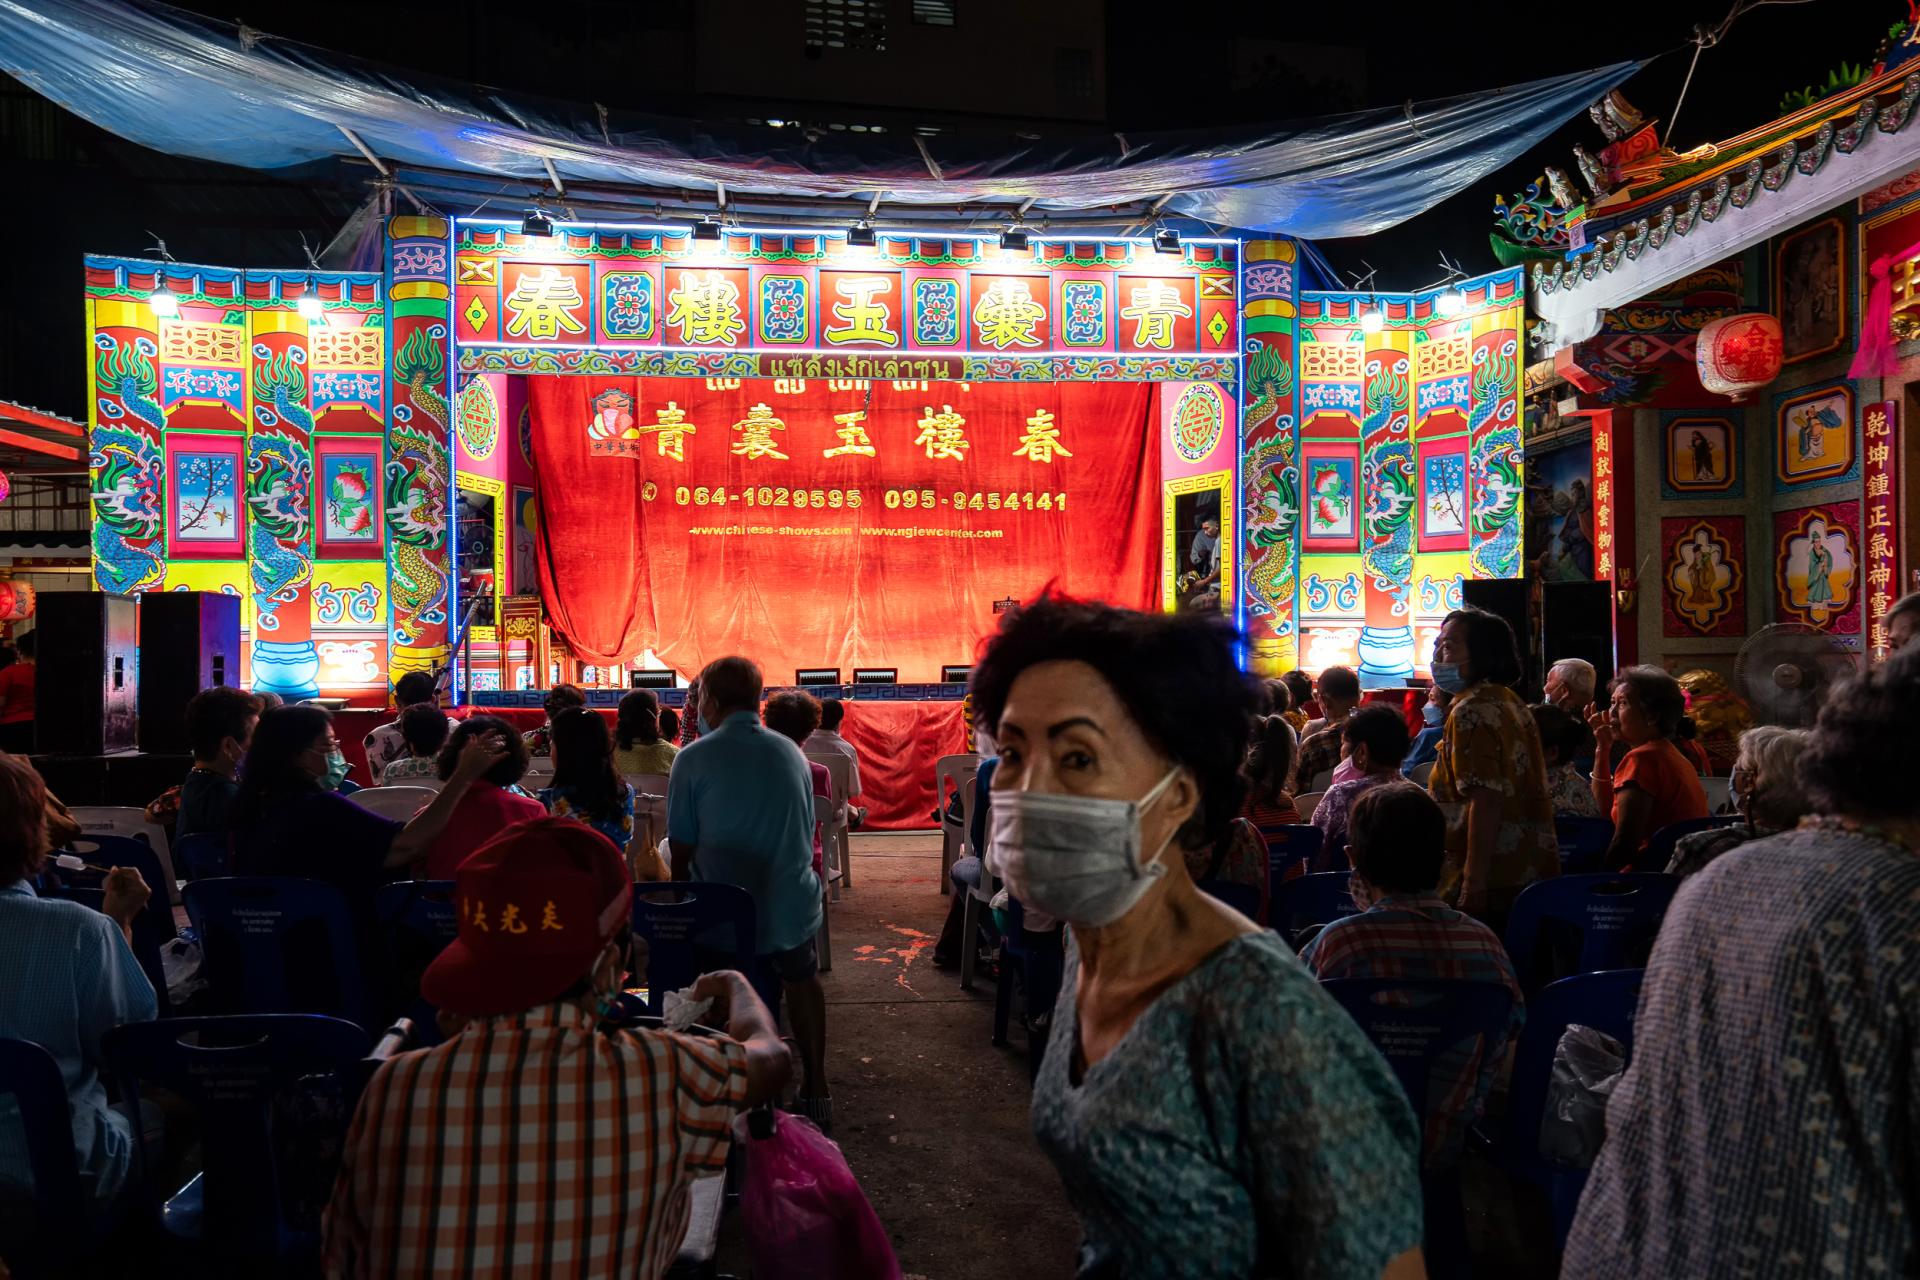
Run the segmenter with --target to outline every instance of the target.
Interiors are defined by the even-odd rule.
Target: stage
[[[940,757],[967,751],[962,702],[957,694],[949,699],[847,699],[842,733],[859,753],[863,803],[870,809],[864,830],[922,830],[934,828],[936,762]],[[336,731],[351,767],[350,779],[371,786],[363,745],[367,732],[394,719],[394,712],[371,709],[350,709],[335,713]],[[472,714],[495,714],[525,733],[544,721],[537,691],[529,695],[503,695],[515,701],[531,696],[536,705],[480,705],[457,708],[449,714],[461,720]],[[616,691],[595,690],[596,709],[611,722],[615,709],[604,704],[605,695]],[[833,696],[839,689],[808,690]],[[685,691],[661,691],[682,698]]]

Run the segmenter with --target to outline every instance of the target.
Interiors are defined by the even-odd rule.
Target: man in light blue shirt
[[[0,994],[0,1038],[33,1041],[45,1048],[58,1066],[68,1094],[78,1172],[96,1210],[104,1210],[119,1193],[128,1176],[138,1132],[123,1113],[109,1106],[102,1078],[101,1038],[117,1025],[153,1020],[158,1014],[156,994],[129,947],[132,921],[147,902],[149,890],[135,869],[115,869],[106,881],[103,910],[37,896],[29,880],[40,873],[47,854],[44,784],[24,758],[0,755],[0,974],[6,974],[5,994]],[[0,1099],[0,1194],[33,1185],[14,1098]]]
[[[668,831],[674,880],[710,880],[742,887],[755,898],[757,950],[782,981],[795,1038],[803,1060],[801,1111],[824,1125],[831,1123],[830,1096],[824,1072],[825,1010],[814,945],[823,910],[821,881],[812,868],[814,819],[813,783],[806,759],[792,740],[764,728],[757,712],[764,684],[758,666],[739,656],[711,662],[699,676],[698,736],[674,760],[668,787]]]

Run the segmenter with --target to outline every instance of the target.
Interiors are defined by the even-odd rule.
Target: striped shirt
[[[325,1224],[325,1271],[329,1278],[489,1276],[657,1278],[673,1262],[688,1225],[688,1189],[697,1174],[722,1170],[729,1147],[732,1115],[746,1104],[746,1051],[738,1042],[650,1031],[601,1034],[593,1015],[572,1002],[554,1002],[517,1014],[481,1020],[440,1046],[398,1057],[376,1071],[354,1116]]]
[[[1446,1051],[1435,1061],[1427,1111],[1423,1158],[1429,1167],[1442,1167],[1458,1160],[1468,1127],[1479,1114],[1505,1062],[1507,1045],[1517,1040],[1525,1018],[1523,996],[1511,963],[1496,935],[1482,923],[1449,907],[1435,895],[1386,895],[1363,913],[1330,923],[1303,951],[1300,958],[1320,980],[1348,979],[1467,980],[1503,984],[1514,998],[1506,1033],[1499,1044]]]

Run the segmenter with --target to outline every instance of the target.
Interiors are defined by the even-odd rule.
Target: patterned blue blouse
[[[1080,1056],[1076,1008],[1078,949],[1069,943],[1066,970],[1032,1104],[1033,1131],[1056,1167],[1083,1225],[1080,1277],[1155,1277],[1161,1280],[1243,1280],[1256,1276],[1376,1278],[1390,1260],[1421,1243],[1423,1215],[1418,1172],[1419,1135],[1406,1097],[1383,1059],[1277,936],[1248,933],[1222,946],[1156,998],[1111,1052],[1074,1083],[1070,1076]]]
[[[1815,826],[1739,845],[1686,879],[1667,914],[1647,969],[1635,1023],[1633,1056],[1607,1108],[1606,1135],[1566,1246],[1563,1280],[1698,1276],[1912,1276],[1920,1274],[1920,1167],[1916,1166],[1920,1045],[1920,855],[1884,839]]]

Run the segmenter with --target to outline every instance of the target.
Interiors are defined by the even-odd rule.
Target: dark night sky
[[[1464,93],[1632,58],[1658,58],[1623,90],[1646,115],[1671,118],[1695,23],[1718,24],[1732,0],[1679,0],[1611,6],[1375,5],[1228,4],[1213,0],[1115,0],[1108,6],[1108,128],[1202,128],[1287,119]],[[150,230],[164,236],[176,258],[251,267],[297,264],[300,234],[324,244],[357,202],[356,186],[302,175],[266,176],[154,155],[35,101],[1,78],[0,167],[18,182],[0,223],[14,231],[9,303],[0,309],[0,395],[84,417],[78,272],[82,251],[145,254]],[[547,29],[527,24],[525,7],[472,0],[345,0],[297,9],[250,0],[221,0],[189,7],[401,67],[530,92],[594,98],[616,107],[686,113],[774,114],[767,100],[691,101],[638,74],[590,75],[583,95],[581,66],[608,67],[640,10],[616,0],[586,0],[583,20]],[[1731,135],[1775,118],[1783,91],[1823,81],[1841,61],[1864,62],[1906,5],[1878,0],[1770,0],[1742,16],[1724,42],[1703,54],[1682,112],[1677,142],[1684,148]],[[1597,147],[1598,135],[1583,114],[1522,160],[1400,227],[1368,239],[1322,243],[1323,252],[1343,271],[1358,271],[1363,258],[1379,269],[1380,289],[1414,289],[1436,279],[1438,249],[1474,272],[1494,265],[1486,243],[1493,193],[1518,191],[1549,162],[1571,170],[1570,147],[1576,140]],[[695,0],[661,0],[644,8],[646,23],[692,26]],[[1363,76],[1248,73],[1264,61],[1294,67],[1364,67]],[[1288,43],[1325,46],[1325,57],[1284,52]],[[980,69],[981,99],[992,102],[991,68]],[[1181,47],[1176,20],[1200,34],[1190,47]]]

